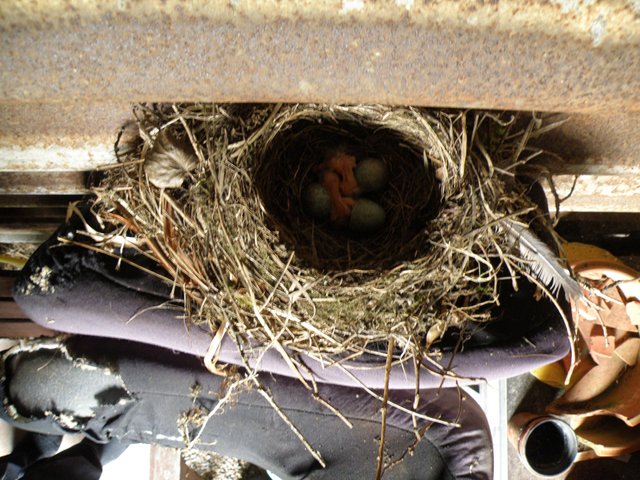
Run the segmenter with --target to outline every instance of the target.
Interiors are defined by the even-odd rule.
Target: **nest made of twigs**
[[[185,312],[191,322],[207,322],[215,333],[223,326],[237,343],[280,345],[288,352],[302,351],[312,355],[379,353],[379,345],[393,335],[397,345],[406,355],[423,355],[449,326],[490,321],[492,309],[499,303],[499,286],[504,276],[515,278],[527,263],[519,259],[498,220],[506,216],[514,220],[530,218],[535,208],[524,196],[514,171],[531,153],[526,142],[541,124],[534,116],[521,123],[511,114],[433,111],[428,109],[367,105],[190,105],[141,105],[135,108],[136,121],[129,124],[116,148],[120,163],[107,171],[97,193],[94,210],[110,232],[103,245],[134,247],[155,259],[166,272],[167,281],[183,290]],[[387,214],[387,223],[381,231],[363,238],[310,219],[301,206],[301,193],[324,150],[341,147],[359,156],[373,155],[384,160],[391,173],[390,186],[380,200]],[[170,177],[181,176],[177,187],[157,188],[152,173],[156,146],[172,138],[180,151]]]

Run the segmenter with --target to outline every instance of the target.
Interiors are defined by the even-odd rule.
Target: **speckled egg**
[[[354,173],[356,179],[361,193],[378,193],[385,189],[389,181],[389,173],[387,165],[381,159],[375,158],[365,158],[357,163]]]
[[[312,183],[303,191],[303,205],[307,214],[319,221],[323,221],[329,218],[331,211],[331,201],[328,191],[319,183]]]
[[[361,198],[356,201],[351,213],[349,228],[352,232],[362,234],[368,234],[373,233],[381,229],[385,225],[386,215],[384,209],[377,203],[368,199]]]

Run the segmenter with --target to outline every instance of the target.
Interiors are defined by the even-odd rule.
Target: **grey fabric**
[[[71,359],[59,348],[43,348],[32,352],[26,352],[11,357],[7,362],[7,371],[12,379],[8,393],[12,398],[16,399],[16,408],[30,417],[41,416],[46,412],[53,412],[58,415],[73,410],[76,417],[90,418],[97,407],[132,401],[120,377],[106,367],[101,368]],[[34,381],[42,376],[42,370],[53,376],[45,381]]]

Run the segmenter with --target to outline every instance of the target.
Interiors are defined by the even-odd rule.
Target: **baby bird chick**
[[[316,172],[319,176],[320,182],[329,194],[331,201],[331,213],[330,218],[332,223],[337,226],[346,226],[349,222],[351,211],[355,202],[352,197],[356,196],[359,191],[358,184],[354,172],[356,165],[356,158],[342,151],[338,150],[327,155],[322,163],[315,168]]]
[[[351,211],[355,203],[355,199],[343,195],[341,189],[342,181],[338,173],[332,170],[327,170],[322,174],[321,183],[328,193],[331,201],[331,208],[330,219],[332,223],[337,226],[346,226],[349,222]]]
[[[340,179],[340,192],[343,196],[352,197],[358,194],[358,184],[354,172],[356,165],[356,158],[343,152],[339,151],[329,156],[319,167],[323,170],[330,170],[336,173]]]

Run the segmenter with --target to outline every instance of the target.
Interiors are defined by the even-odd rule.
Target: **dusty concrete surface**
[[[57,195],[84,194],[87,190],[86,185],[86,172],[81,171],[63,172],[58,172],[54,174],[46,171],[34,172],[9,172],[3,171],[0,177],[0,195],[16,195],[25,194],[34,195],[38,194]]]
[[[0,101],[0,146],[14,146],[22,144],[31,145],[35,136],[39,137],[44,144],[56,143],[59,138],[65,138],[67,146],[71,147],[83,144],[87,138],[102,139],[112,142],[118,129],[125,121],[131,117],[132,107],[132,102],[126,100],[113,102],[76,100],[72,97],[64,101],[56,101],[34,102],[26,100],[18,102],[10,102]]]
[[[301,101],[358,102],[557,111],[640,111],[640,8],[637,1],[613,0],[590,1],[572,0],[429,1],[407,0],[370,1],[358,0],[276,1],[211,0],[151,2],[17,1],[0,3],[0,103],[88,101]]]
[[[127,102],[72,102],[0,104],[0,170],[5,172],[26,171],[68,171],[89,170],[114,161],[113,146],[119,129],[131,116],[131,104]]]
[[[130,104],[137,101],[296,101],[373,102],[458,107],[501,108],[592,113],[573,116],[565,126],[547,136],[542,145],[560,154],[566,162],[547,161],[551,170],[558,173],[582,173],[596,165],[600,174],[611,166],[628,169],[640,164],[640,13],[638,0],[501,0],[485,1],[353,0],[279,1],[215,0],[132,2],[16,0],[0,3],[0,169],[7,171],[36,170],[87,170],[112,160],[111,150],[117,129],[130,114]]]
[[[75,170],[74,160],[85,152],[87,159],[77,164],[84,169],[112,161],[113,144],[119,129],[132,115],[131,103],[126,102],[63,102],[59,103],[0,104],[0,169],[13,170],[21,164],[24,169],[37,170],[47,169],[60,170]],[[566,120],[561,126],[548,132],[536,141],[534,145],[559,155],[545,157],[544,164],[555,174],[640,174],[640,112],[619,112],[583,114],[579,113],[554,115],[549,121]]]
[[[86,102],[82,103],[57,103],[0,105],[0,171],[5,172],[0,180],[0,191],[14,195],[21,193],[34,193],[31,189],[51,193],[78,193],[84,191],[84,177],[63,172],[84,172],[115,161],[113,146],[118,129],[131,115],[131,105],[127,103]],[[562,198],[571,190],[575,175],[580,175],[572,196],[562,206],[563,211],[579,211],[640,212],[640,112],[617,112],[593,114],[560,114],[552,116],[554,120],[567,120],[561,126],[547,133],[537,141],[537,146],[554,153],[541,158],[542,164],[553,174],[558,192]],[[50,180],[48,174],[19,176],[17,172],[62,172],[57,181]],[[548,190],[551,204],[553,199]]]

